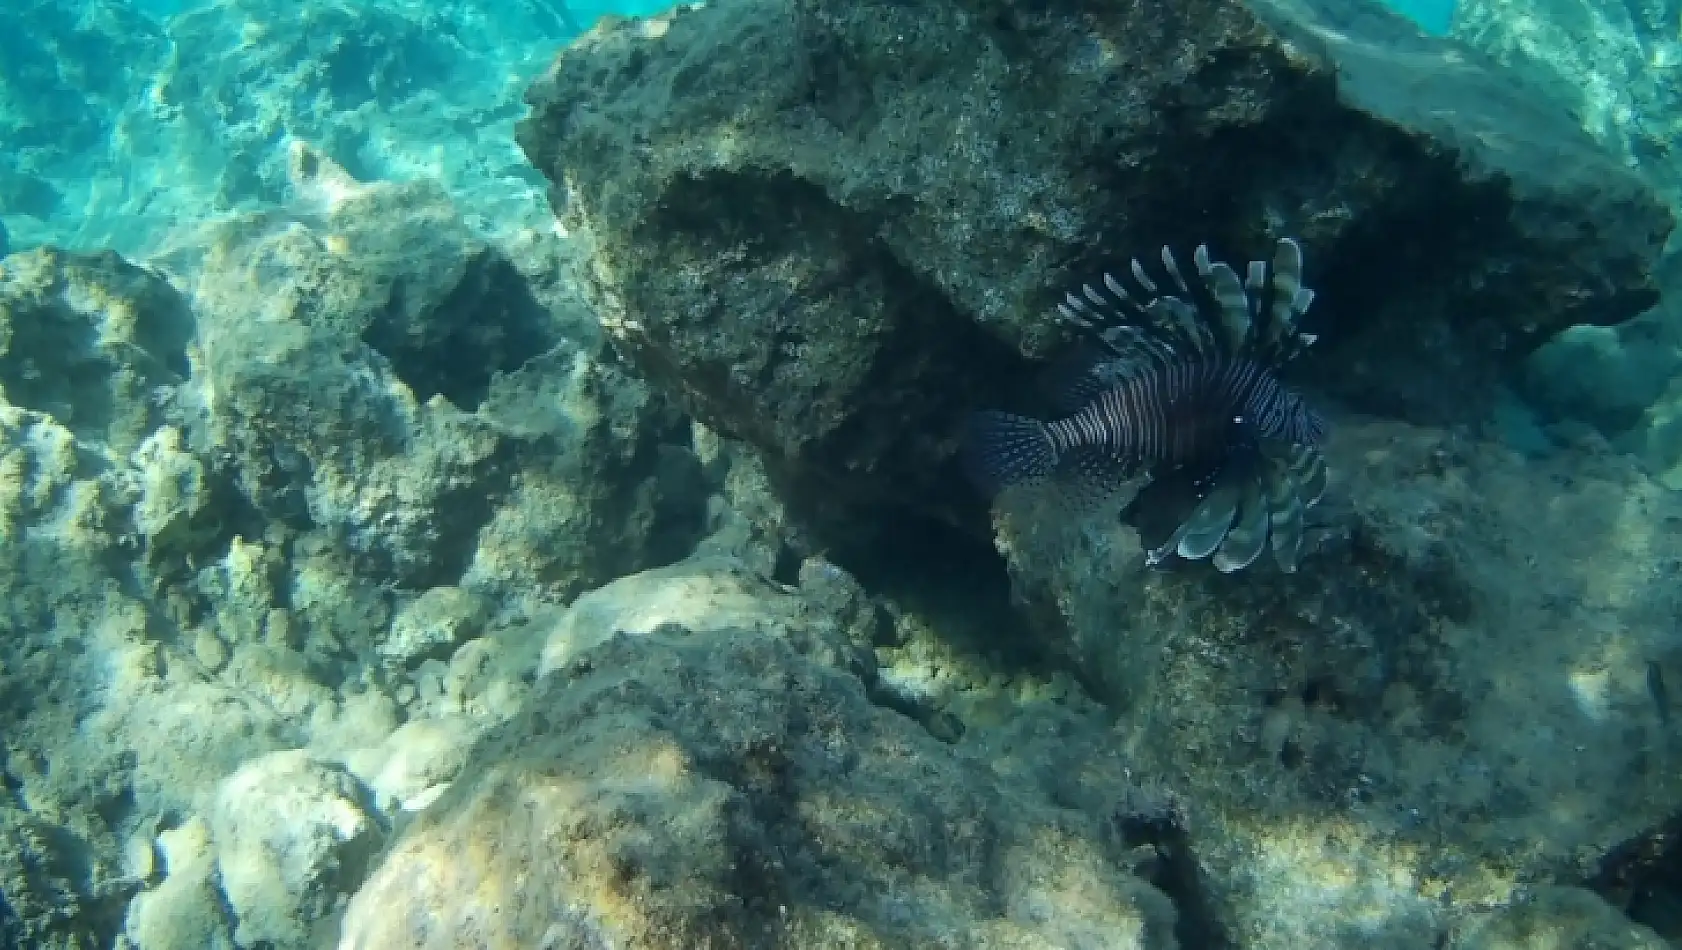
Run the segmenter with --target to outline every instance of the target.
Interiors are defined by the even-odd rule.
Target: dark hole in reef
[[[1148,787],[1136,787],[1125,791],[1121,805],[1112,817],[1112,826],[1124,851],[1135,854],[1147,847],[1154,850],[1155,856],[1134,867],[1136,873],[1170,898],[1177,911],[1174,933],[1177,945],[1188,950],[1223,950],[1233,945],[1212,908],[1208,889],[1200,875],[1187,830],[1184,812],[1170,792]]]
[[[1602,861],[1597,873],[1587,881],[1589,887],[1614,906],[1623,910],[1632,920],[1649,927],[1673,945],[1682,940],[1682,812],[1678,812],[1645,832],[1614,847]]]
[[[1293,739],[1288,739],[1282,744],[1279,754],[1279,759],[1282,766],[1289,770],[1296,770],[1302,767],[1306,760],[1306,754],[1300,743]]]
[[[1004,560],[993,547],[989,535],[980,535],[941,520],[896,508],[879,511],[849,527],[845,535],[819,528],[829,559],[848,570],[867,590],[906,612],[929,618],[939,624],[938,634],[955,647],[982,657],[993,657],[1010,669],[1041,668],[1051,662],[1047,651],[1011,601],[1011,582]],[[968,486],[954,485],[955,492]]]
[[[133,326],[115,342],[102,340],[101,326],[110,316],[81,311],[66,302],[52,301],[18,307],[11,320],[9,345],[0,357],[0,380],[13,404],[54,416],[56,420],[89,441],[103,441],[112,422],[132,403],[148,398],[151,388],[177,384],[190,373],[186,349],[195,332],[195,321],[184,299],[139,268],[106,251],[83,256],[52,252],[53,262],[86,272],[95,285],[107,288],[112,296],[133,305]]]
[[[511,262],[495,255],[472,265],[457,287],[434,307],[413,316],[404,305],[404,286],[394,286],[389,307],[363,332],[363,341],[386,357],[401,379],[421,402],[440,394],[463,411],[475,411],[485,399],[494,374],[514,371],[528,359],[546,352],[554,343],[549,313],[533,296]]]
[[[782,584],[793,586],[798,584],[802,559],[798,551],[788,545],[784,545],[779,548],[772,575],[774,580]]]
[[[1002,559],[985,539],[938,519],[893,508],[848,523],[845,535],[833,528],[813,531],[828,559],[847,570],[883,609],[875,639],[878,648],[902,642],[901,618],[915,617],[933,626],[936,635],[957,650],[978,659],[980,665],[1008,672],[1048,668],[1054,661],[1011,603],[1009,577]],[[938,740],[952,744],[961,739],[967,727],[957,715],[918,696],[900,694],[877,683],[866,682],[871,701],[916,721]],[[799,553],[785,551],[779,559],[779,572],[798,577]]]
[[[1346,700],[1336,682],[1328,676],[1310,678],[1303,686],[1300,694],[1303,705],[1309,708],[1322,708],[1334,714],[1341,712],[1346,704]]]

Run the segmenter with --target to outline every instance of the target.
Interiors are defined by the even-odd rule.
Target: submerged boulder
[[[1018,354],[1042,356],[1059,342],[1045,309],[1067,288],[1132,255],[1208,241],[1220,257],[1243,259],[1288,233],[1306,244],[1321,341],[1309,381],[1358,408],[1422,421],[1479,419],[1508,363],[1566,325],[1625,321],[1655,300],[1649,269],[1672,220],[1640,179],[1604,154],[1565,113],[1471,51],[1420,34],[1386,11],[1311,0],[1204,0],[1188,4],[1030,6],[984,0],[898,6],[756,0],[601,26],[562,52],[527,95],[534,111],[518,130],[522,147],[554,185],[552,200],[566,224],[594,244],[593,286],[607,328],[647,374],[681,395],[697,414],[765,450],[778,474],[798,486],[945,509],[952,421],[1019,372]]]
[[[547,637],[544,674],[521,712],[476,743],[460,779],[403,829],[346,909],[338,947],[722,947],[877,948],[933,946],[1167,950],[1180,946],[1174,904],[1129,867],[1142,859],[1114,821],[1129,788],[1119,757],[1100,749],[1079,765],[1052,754],[1055,746],[1080,744],[1072,734],[1014,750],[1024,772],[938,741],[914,721],[873,704],[847,662],[855,655],[838,624],[807,598],[724,560],[699,560],[619,581],[588,596]],[[1065,764],[1055,791],[1039,782],[1053,761]]]

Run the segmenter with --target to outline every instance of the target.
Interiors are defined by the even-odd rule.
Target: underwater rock
[[[1682,89],[1674,80],[1682,58],[1675,5],[1655,0],[1540,0],[1515,4],[1505,0],[1459,0],[1453,35],[1534,82],[1571,112],[1576,122],[1613,154],[1653,182],[1674,213],[1682,206],[1682,164],[1675,160],[1675,146],[1682,131]],[[1531,361],[1523,393],[1554,419],[1587,422],[1620,448],[1636,453],[1674,486],[1682,482],[1682,444],[1677,423],[1682,394],[1668,384],[1682,355],[1682,253],[1673,239],[1658,269],[1664,300],[1640,320],[1619,328],[1616,336],[1584,333]]]
[[[566,656],[537,686],[520,714],[482,737],[450,790],[406,826],[345,911],[340,948],[495,946],[788,947],[1034,946],[1066,948],[1173,948],[1175,910],[1164,895],[1129,872],[1127,846],[1108,824],[1123,784],[1121,771],[1061,771],[1057,794],[1037,784],[1045,764],[1008,778],[932,737],[913,721],[870,704],[859,680],[822,658],[848,656],[845,641],[797,598],[722,562],[682,565],[605,587],[563,635]],[[1111,806],[1082,811],[1066,804],[1085,795]],[[706,591],[720,593],[716,614]]]
[[[237,944],[292,948],[319,947],[319,931],[340,905],[342,891],[361,879],[369,862],[382,843],[383,832],[367,804],[368,792],[344,768],[301,751],[276,752],[246,764],[219,787],[211,812],[210,827],[217,858],[218,883],[236,924],[234,934]]]
[[[1682,130],[1682,94],[1674,80],[1675,70],[1682,65],[1682,37],[1678,37],[1675,6],[1662,0],[1524,0],[1457,0],[1451,35],[1526,77],[1571,111],[1581,126],[1618,157],[1640,168],[1656,182],[1674,209],[1682,199],[1682,173],[1672,155],[1678,130]]]
[[[311,150],[294,150],[294,175],[310,204],[305,218],[243,218],[225,229],[199,267],[198,295],[207,314],[203,345],[206,377],[219,396],[209,417],[210,441],[232,453],[250,501],[267,518],[296,526],[330,526],[363,561],[356,576],[389,577],[415,589],[462,582],[542,588],[564,598],[624,571],[641,568],[675,518],[661,516],[660,445],[688,437],[674,409],[598,358],[601,344],[575,338],[507,256],[471,235],[450,202],[432,185],[363,185]]]
[[[849,641],[845,627],[836,626],[840,615],[820,610],[808,595],[781,586],[730,557],[698,556],[673,565],[623,577],[578,598],[544,639],[538,671],[541,676],[567,667],[579,657],[617,633],[646,635],[670,624],[701,636],[747,628],[790,641],[801,655],[837,668],[867,676],[872,664],[867,645]]]
[[[1518,903],[1492,914],[1489,920],[1481,922],[1453,945],[1454,950],[1546,950],[1558,947],[1582,948],[1586,950],[1666,950],[1672,945],[1647,928],[1632,922],[1591,892],[1577,888],[1546,886],[1533,889]]]
[[[282,728],[276,714],[202,681],[189,661],[175,664],[168,689],[161,689],[162,597],[147,596],[140,531],[131,514],[179,540],[198,528],[191,478],[173,504],[147,486],[137,492],[160,503],[132,511],[137,487],[186,460],[160,443],[129,456],[109,456],[99,442],[83,443],[51,416],[0,403],[0,732],[5,738],[5,768],[12,795],[0,807],[0,884],[10,915],[0,913],[0,945],[36,947],[106,946],[129,898],[140,886],[132,842],[149,840],[159,815],[179,813],[197,793],[245,759],[276,747]],[[129,468],[157,455],[164,467],[154,472]],[[168,511],[193,512],[180,520]]]
[[[138,947],[232,947],[234,923],[217,880],[216,855],[208,825],[201,817],[193,816],[177,827],[162,831],[151,845],[158,862],[167,868],[167,876],[157,886],[137,894],[130,903],[124,924],[126,935]]]
[[[888,498],[937,511],[953,503],[945,470],[954,419],[1021,373],[1017,352],[1044,356],[1058,342],[1046,309],[1061,292],[1127,255],[1208,241],[1220,257],[1260,253],[1277,234],[1302,238],[1320,300],[1310,329],[1323,337],[1304,381],[1356,407],[1425,421],[1481,419],[1509,362],[1568,324],[1624,321],[1654,301],[1650,268],[1672,220],[1642,181],[1597,147],[1564,112],[1462,46],[1428,38],[1383,9],[1280,0],[1120,6],[1103,12],[1066,2],[1035,8],[973,0],[899,7],[760,0],[681,10],[657,20],[604,24],[566,48],[527,94],[534,112],[518,129],[521,146],[553,183],[552,202],[563,221],[597,248],[592,279],[607,329],[648,375],[681,396],[700,418],[761,447],[780,479],[818,495]]]
[[[7,257],[0,278],[0,721],[10,798],[0,804],[0,826],[19,830],[0,847],[0,944],[24,946],[231,946],[235,942],[304,945],[304,930],[357,885],[376,819],[421,806],[454,772],[434,730],[418,725],[398,740],[400,722],[445,721],[459,742],[511,716],[530,687],[536,649],[506,632],[523,619],[620,574],[682,557],[698,538],[710,490],[679,412],[617,366],[578,300],[552,232],[532,233],[505,252],[478,239],[434,186],[365,186],[302,147],[292,152],[300,203],[284,212],[236,217],[213,230],[208,246],[164,260],[184,294],[160,273],[116,257],[41,249]],[[293,810],[282,790],[245,788],[217,814],[212,807],[234,773],[269,768],[268,753],[305,747],[313,762],[274,780],[313,798]],[[234,827],[243,812],[263,812],[270,826]],[[189,830],[214,827],[213,843]]]
[[[79,439],[113,453],[131,452],[160,420],[173,391],[189,375],[188,348],[197,324],[187,302],[162,276],[109,253],[82,255],[41,248],[9,257],[0,269],[0,386],[10,404],[48,414],[71,430]]]
[[[1619,457],[1522,458],[1504,448],[1406,424],[1348,420],[1327,446],[1333,482],[1318,520],[1320,542],[1295,576],[1211,577],[1208,571],[1151,572],[1134,531],[1105,517],[1066,518],[1043,492],[1024,491],[1006,500],[998,517],[999,543],[1027,611],[1117,714],[1117,735],[1140,775],[1172,778],[1188,813],[1189,842],[1222,932],[1239,947],[1307,948],[1364,945],[1423,947],[1492,906],[1524,899],[1512,882],[1580,884],[1630,841],[1663,824],[1682,802],[1682,776],[1662,764],[1682,754],[1682,742],[1651,679],[1678,680],[1682,502]]]
[[[396,612],[393,618],[390,635],[377,646],[377,651],[387,662],[397,666],[415,666],[426,659],[437,657],[447,658],[459,644],[477,636],[482,628],[488,606],[482,598],[460,588],[445,586],[431,588]]]

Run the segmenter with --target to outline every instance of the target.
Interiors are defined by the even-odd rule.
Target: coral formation
[[[345,771],[346,750],[380,747],[409,711],[449,709],[479,726],[510,709],[507,687],[481,681],[487,641],[533,605],[558,604],[612,577],[682,555],[699,535],[706,495],[689,428],[663,400],[616,368],[560,281],[553,239],[526,243],[523,261],[476,240],[436,188],[363,185],[307,153],[295,162],[300,195],[325,176],[339,183],[331,207],[301,203],[292,215],[243,217],[221,228],[181,281],[115,257],[43,249],[7,257],[0,275],[0,353],[4,625],[0,648],[7,772],[26,810],[6,813],[12,827],[39,829],[0,857],[13,938],[29,945],[78,945],[122,920],[125,898],[143,889],[128,918],[160,947],[260,941],[302,947],[361,875],[345,848],[367,858],[392,808],[422,792],[400,775],[430,773],[395,749],[363,775]],[[298,861],[199,806],[282,750],[323,749],[283,777],[250,782],[251,789],[317,775],[327,838],[280,814],[251,827],[301,835]],[[183,856],[164,881],[139,858],[163,832]],[[176,918],[223,934],[210,942],[157,937]],[[181,815],[203,816],[202,843],[177,824]],[[366,815],[345,826],[335,802],[354,802]],[[224,815],[263,811],[245,801]]]

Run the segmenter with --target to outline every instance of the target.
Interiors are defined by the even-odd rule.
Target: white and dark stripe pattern
[[[990,411],[973,416],[963,450],[972,477],[990,494],[1017,483],[1048,480],[1076,500],[1105,498],[1124,481],[1142,475],[1142,491],[1164,474],[1173,473],[1165,485],[1190,483],[1197,500],[1174,517],[1175,530],[1148,551],[1147,561],[1208,559],[1221,572],[1244,569],[1268,550],[1283,570],[1293,570],[1303,547],[1304,511],[1316,503],[1325,487],[1325,420],[1279,380],[1278,371],[1316,340],[1297,326],[1315,298],[1302,284],[1303,255],[1296,241],[1281,239],[1269,261],[1251,261],[1242,275],[1200,246],[1193,255],[1195,270],[1182,269],[1169,249],[1161,249],[1161,277],[1133,259],[1120,279],[1109,274],[1066,295],[1057,308],[1060,318],[1080,330],[1088,342],[1053,386],[1056,407],[1067,415],[1048,421]]]
[[[1254,361],[1216,358],[1177,360],[1146,368],[1098,394],[1087,406],[1069,417],[1046,424],[1053,446],[1060,457],[1078,449],[1102,449],[1129,471],[1193,463],[1228,451],[1237,439],[1263,438],[1308,443],[1318,442],[1324,423],[1293,393],[1280,384],[1267,369]]]

